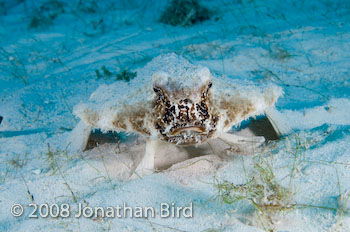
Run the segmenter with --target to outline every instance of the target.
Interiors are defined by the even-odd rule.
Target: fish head
[[[162,140],[179,145],[190,145],[199,144],[205,142],[215,134],[218,117],[215,113],[215,107],[212,103],[211,90],[212,85],[213,85],[209,68],[201,67],[194,70],[189,70],[181,73],[181,77],[172,75],[164,72],[154,74],[153,77],[154,102],[153,106],[154,124],[157,133]]]

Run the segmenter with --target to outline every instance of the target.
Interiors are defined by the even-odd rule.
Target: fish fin
[[[280,137],[290,134],[292,131],[292,129],[289,123],[284,118],[282,114],[274,107],[269,107],[269,108],[265,110],[265,113],[270,122],[274,129],[277,135]]]
[[[68,143],[70,149],[74,151],[84,151],[86,148],[91,132],[91,127],[88,125],[82,120],[81,120],[71,132],[67,139],[67,143]]]

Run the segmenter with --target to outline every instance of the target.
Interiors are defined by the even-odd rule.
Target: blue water
[[[142,228],[146,231],[170,230],[191,231],[203,231],[207,229],[215,229],[219,231],[263,231],[258,222],[250,223],[251,205],[233,209],[214,200],[216,191],[209,175],[202,179],[190,175],[184,180],[192,180],[190,185],[158,173],[148,176],[143,180],[124,182],[114,179],[106,170],[113,161],[107,160],[104,164],[99,158],[67,151],[66,139],[80,120],[72,114],[75,104],[88,101],[90,96],[100,85],[118,82],[116,75],[124,70],[135,71],[159,54],[173,52],[184,56],[193,63],[207,66],[214,75],[253,81],[256,85],[269,83],[281,86],[284,91],[284,97],[278,100],[276,107],[282,112],[291,110],[307,116],[310,109],[320,106],[324,107],[331,117],[335,106],[329,105],[330,99],[350,98],[350,1],[344,0],[279,1],[275,0],[237,0],[199,1],[202,5],[210,9],[210,19],[188,27],[167,25],[158,21],[168,2],[152,0],[107,0],[103,1],[87,0],[0,0],[0,116],[4,117],[0,125],[0,228],[5,231],[79,231],[116,231],[120,228],[131,231]],[[343,193],[350,189],[348,174],[349,152],[349,120],[334,126],[329,119],[327,124],[306,130],[296,127],[293,133],[276,144],[276,169],[282,182],[288,174],[284,171],[293,164],[290,152],[284,150],[290,140],[299,135],[311,144],[305,155],[311,163],[300,165],[297,170],[298,202],[335,207],[340,185]],[[114,221],[109,228],[109,221],[77,220],[36,220],[25,218],[15,218],[9,214],[9,206],[14,202],[29,203],[28,190],[35,195],[36,203],[51,202],[76,204],[71,198],[72,192],[80,202],[87,202],[93,205],[115,203],[114,199],[127,201],[131,204],[157,204],[161,201],[176,201],[183,204],[193,200],[198,208],[198,212],[193,220],[149,220],[155,224],[150,226],[149,221],[135,220]],[[291,218],[278,231],[329,231],[339,219],[336,212],[310,208],[304,211],[293,211]],[[245,179],[240,159],[229,158],[228,165],[217,174],[242,183]],[[47,158],[48,148],[58,153],[55,161],[61,169],[51,173],[52,158]],[[137,139],[134,134],[123,133],[115,135],[126,144]],[[339,231],[350,231],[349,216],[344,214],[344,226]],[[105,68],[113,75],[100,78],[95,73]],[[237,131],[249,126],[251,119],[241,123]],[[345,107],[335,111],[346,114],[350,111]],[[319,115],[315,114],[311,120],[317,120]],[[252,168],[247,160],[247,169]],[[181,177],[186,171],[176,174]]]

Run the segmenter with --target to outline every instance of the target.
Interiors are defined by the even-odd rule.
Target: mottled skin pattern
[[[208,68],[193,65],[183,58],[174,54],[167,54],[154,58],[144,70],[144,85],[129,93],[127,92],[123,95],[115,95],[121,91],[116,82],[109,86],[101,86],[92,96],[88,104],[79,104],[75,109],[74,113],[82,119],[72,134],[77,136],[82,135],[79,147],[84,151],[92,128],[98,128],[103,131],[132,132],[142,135],[147,141],[145,155],[134,171],[140,175],[144,175],[151,172],[154,168],[154,158],[157,148],[161,142],[165,142],[177,145],[197,145],[214,138],[218,138],[232,145],[247,146],[263,144],[264,138],[260,137],[247,138],[227,133],[231,128],[250,117],[266,113],[269,119],[273,118],[269,112],[274,112],[274,104],[282,94],[281,88],[274,86],[260,88],[251,83],[243,85],[228,79],[213,77]],[[123,90],[133,90],[124,85]],[[278,128],[278,123],[274,123],[274,129]]]
[[[191,145],[205,142],[215,134],[218,117],[218,115],[214,107],[209,103],[211,98],[210,89],[213,83],[209,82],[201,88],[201,94],[200,101],[196,102],[188,98],[181,99],[177,101],[170,99],[167,93],[162,88],[155,85],[154,88],[156,95],[153,105],[153,115],[156,119],[154,125],[160,135],[159,138],[167,142],[179,145]],[[166,128],[170,128],[167,131]]]

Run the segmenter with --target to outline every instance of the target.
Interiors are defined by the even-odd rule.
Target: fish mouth
[[[196,126],[187,126],[189,127],[185,127],[177,128],[170,133],[171,136],[173,136],[177,135],[182,132],[186,131],[198,133],[204,133],[206,131],[204,127]]]

